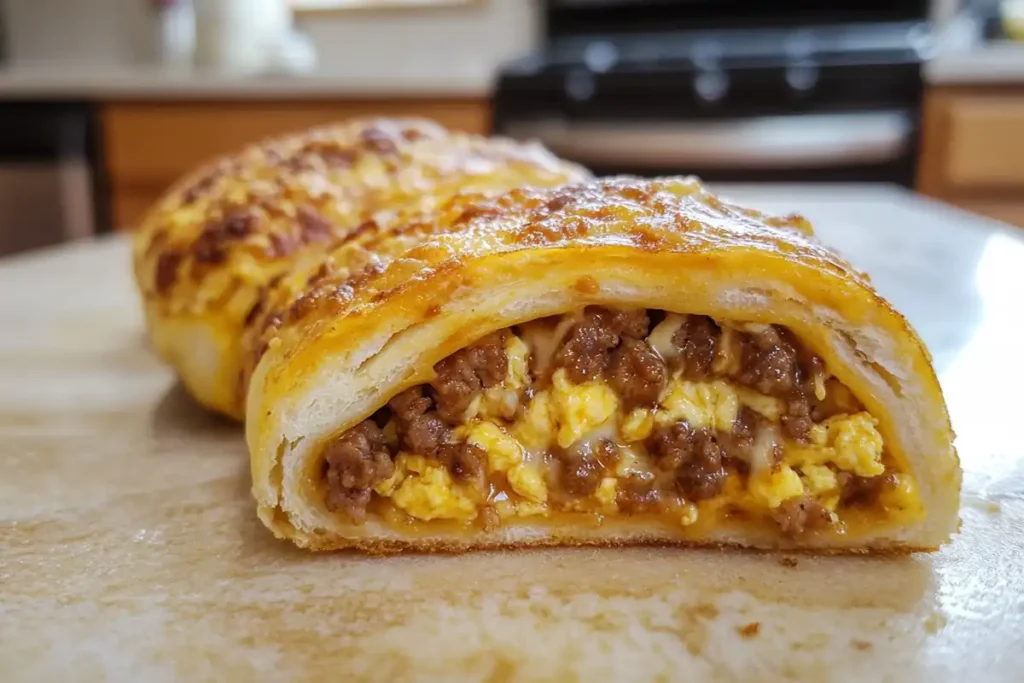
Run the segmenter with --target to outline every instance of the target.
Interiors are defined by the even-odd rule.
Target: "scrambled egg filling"
[[[422,456],[399,453],[395,460],[395,471],[390,478],[378,484],[374,489],[379,495],[390,499],[393,504],[411,516],[421,520],[448,519],[458,519],[471,520],[477,516],[478,502],[462,488],[454,482],[446,467],[439,463],[427,459]]]
[[[413,518],[421,520],[475,520],[483,506],[491,506],[500,519],[546,516],[551,510],[546,453],[607,437],[618,445],[619,459],[604,475],[594,492],[584,499],[561,504],[556,508],[614,515],[619,509],[617,501],[622,478],[654,479],[654,465],[642,444],[655,430],[683,420],[693,427],[725,432],[733,430],[741,407],[748,407],[776,425],[786,408],[783,401],[722,380],[691,382],[676,373],[668,381],[655,407],[624,410],[615,391],[601,379],[574,385],[563,368],[553,372],[549,387],[535,391],[527,401],[523,388],[529,384],[529,347],[515,335],[510,333],[506,348],[510,365],[504,382],[480,393],[466,411],[464,423],[453,431],[454,437],[483,450],[491,491],[482,492],[455,480],[442,464],[402,451],[396,457],[394,474],[373,489]],[[712,518],[726,505],[769,513],[789,499],[809,497],[835,515],[841,499],[841,474],[870,478],[886,473],[883,440],[874,417],[862,411],[837,414],[812,426],[806,444],[779,438],[780,459],[765,466],[752,466],[746,479],[734,472],[728,475],[723,491],[711,500],[684,503],[672,511],[681,526],[694,525],[704,514]],[[890,510],[907,510],[915,504],[916,494],[911,477],[897,474],[879,496],[878,504]],[[389,442],[395,440],[393,423],[384,428]],[[814,389],[822,399],[826,387],[823,380]]]

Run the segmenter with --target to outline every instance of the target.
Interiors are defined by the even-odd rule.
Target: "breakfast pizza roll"
[[[442,550],[560,544],[669,543],[805,549],[827,552],[934,550],[956,530],[961,473],[944,402],[928,353],[905,319],[875,292],[865,277],[812,237],[809,224],[797,217],[772,218],[722,202],[689,178],[657,180],[613,179],[548,190],[520,189],[494,199],[455,196],[434,217],[375,242],[342,251],[274,312],[253,352],[246,429],[259,516],[274,533],[311,549]]]
[[[359,119],[261,143],[212,163],[181,181],[162,198],[141,224],[134,239],[135,276],[143,297],[148,328],[156,350],[176,369],[189,392],[207,407],[238,419],[243,416],[242,337],[245,326],[260,314],[261,293],[300,262],[319,259],[326,250],[343,242],[386,231],[407,213],[429,209],[458,191],[499,193],[524,185],[552,186],[588,178],[586,170],[559,160],[540,146],[450,132],[431,122],[417,119]]]

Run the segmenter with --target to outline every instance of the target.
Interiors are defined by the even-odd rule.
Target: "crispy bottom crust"
[[[280,509],[260,508],[257,513],[278,539],[291,541],[301,548],[316,552],[353,551],[380,556],[403,554],[459,554],[484,551],[556,548],[617,548],[640,547],[686,548],[761,553],[797,553],[810,556],[899,556],[922,552],[936,552],[939,546],[892,542],[883,546],[869,547],[846,545],[810,547],[777,539],[763,542],[747,543],[675,538],[663,532],[636,532],[615,536],[588,536],[585,532],[573,535],[570,529],[563,533],[553,531],[530,538],[468,538],[461,540],[438,538],[330,537],[299,533],[284,519]]]
[[[938,548],[923,546],[896,546],[876,549],[850,547],[828,548],[814,548],[781,546],[773,548],[743,546],[736,544],[664,538],[653,536],[624,539],[565,539],[554,537],[521,542],[482,541],[457,542],[432,539],[424,541],[410,542],[385,539],[357,539],[337,540],[320,544],[314,542],[302,547],[315,552],[356,551],[379,556],[403,554],[463,554],[469,552],[504,550],[538,549],[558,547],[572,548],[595,547],[609,548],[652,547],[725,550],[765,554],[782,552],[812,556],[899,556],[922,552],[935,552]]]

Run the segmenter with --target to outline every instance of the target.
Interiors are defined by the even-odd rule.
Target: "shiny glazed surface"
[[[147,347],[127,270],[127,244],[85,245],[0,263],[0,437],[0,669],[10,680],[262,680],[346,674],[350,680],[547,680],[602,675],[609,678],[739,680],[919,680],[1018,681],[1024,657],[1024,450],[1017,430],[1024,365],[1017,358],[1020,301],[1024,300],[1024,240],[1006,229],[887,190],[725,190],[723,194],[761,209],[806,212],[823,239],[843,252],[914,325],[930,348],[947,398],[965,472],[961,534],[934,555],[890,558],[827,558],[666,549],[532,551],[380,560],[342,553],[312,555],[272,538],[253,515],[247,458],[238,429],[198,410]]]

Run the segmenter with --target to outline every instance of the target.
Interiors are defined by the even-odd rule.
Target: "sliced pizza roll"
[[[325,269],[273,316],[258,347],[248,394],[246,429],[259,516],[274,533],[311,549],[443,550],[540,545],[660,543],[806,549],[822,552],[899,552],[936,549],[956,530],[961,473],[944,401],[926,349],[904,318],[877,294],[864,276],[812,237],[809,224],[797,217],[772,218],[725,203],[688,178],[612,179],[551,190],[521,189],[495,199],[454,198],[430,221],[338,256],[345,266]]]
[[[134,239],[135,275],[143,297],[148,328],[155,347],[177,371],[188,391],[206,407],[239,419],[243,414],[241,338],[246,322],[258,317],[261,292],[303,260],[317,261],[329,248],[403,222],[402,215],[429,209],[458,191],[499,193],[524,185],[552,186],[589,177],[584,169],[557,159],[540,146],[451,132],[429,121],[413,119],[359,119],[262,143],[208,165],[173,187],[144,220]]]

